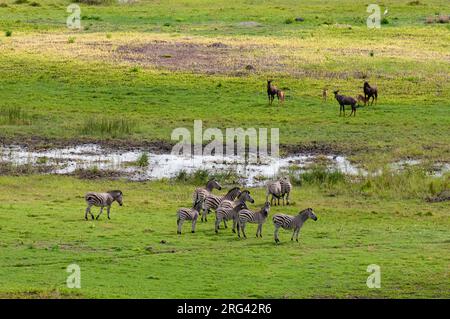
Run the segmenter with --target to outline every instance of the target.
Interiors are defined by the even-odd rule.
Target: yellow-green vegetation
[[[8,5],[0,9],[0,26],[13,32],[12,36],[0,38],[1,92],[0,109],[20,107],[34,119],[29,125],[2,125],[1,136],[25,139],[30,136],[54,139],[87,139],[111,138],[127,141],[170,141],[170,132],[177,127],[192,127],[193,119],[202,119],[205,127],[280,127],[280,143],[294,147],[325,148],[351,155],[355,161],[380,164],[402,158],[421,158],[432,161],[447,161],[450,155],[449,83],[450,39],[449,25],[444,23],[426,24],[426,16],[446,13],[446,1],[389,1],[379,5],[389,9],[388,23],[376,30],[366,28],[367,11],[364,3],[351,1],[310,1],[300,4],[296,1],[265,1],[246,3],[230,1],[201,1],[163,2],[143,1],[125,4],[110,2],[94,5],[80,2],[82,30],[69,30],[65,25],[67,2],[43,0],[36,6],[3,1]],[[356,118],[338,118],[338,103],[333,98],[332,90],[339,88],[343,95],[359,95],[364,79],[379,87],[379,105],[360,108]],[[287,92],[287,101],[282,108],[268,106],[265,90],[267,77],[275,78],[275,84]],[[92,127],[92,118],[100,116],[107,126]],[[329,90],[328,102],[322,102],[321,91],[326,86]],[[110,124],[120,123],[118,129],[109,129]],[[303,22],[295,21],[296,17],[304,18]]]
[[[290,241],[291,232],[280,231],[281,244],[275,245],[273,238],[273,226],[270,220],[263,226],[263,238],[255,238],[256,225],[247,226],[248,239],[240,240],[229,229],[220,229],[219,234],[214,234],[213,217],[206,223],[198,222],[196,234],[190,233],[190,223],[185,223],[182,236],[176,234],[176,208],[190,205],[192,191],[198,185],[173,181],[139,183],[120,181],[87,181],[66,177],[30,176],[26,177],[0,177],[0,224],[2,235],[0,242],[0,296],[13,297],[151,297],[155,298],[218,297],[242,298],[351,297],[448,298],[449,236],[448,203],[428,203],[416,196],[418,189],[411,188],[408,177],[404,176],[399,179],[405,185],[401,191],[389,191],[381,185],[360,183],[350,185],[343,182],[324,185],[307,182],[301,187],[293,188],[291,207],[272,207],[269,218],[277,212],[295,214],[301,209],[313,206],[319,221],[307,221],[301,231],[299,243]],[[84,221],[84,192],[94,189],[121,189],[124,194],[124,207],[113,204],[110,221],[103,214],[99,221]],[[74,262],[81,267],[81,289],[66,289],[66,267]],[[370,263],[381,266],[381,289],[370,289],[366,287],[367,267]],[[250,207],[256,209],[263,205],[265,197],[264,188],[249,189],[256,201]],[[427,193],[427,179],[421,179],[423,185],[418,193]]]
[[[0,283],[0,297],[42,298],[67,297],[249,297],[253,298],[338,297],[449,297],[449,202],[428,204],[425,199],[449,188],[449,176],[431,177],[422,169],[450,161],[450,25],[448,21],[448,0],[393,0],[377,2],[387,12],[380,29],[367,29],[366,1],[336,0],[273,0],[255,1],[219,0],[147,1],[79,0],[81,29],[73,30],[66,27],[68,0],[0,0],[0,140],[5,143],[25,143],[42,148],[74,142],[109,142],[126,147],[156,142],[166,145],[176,127],[192,128],[194,120],[203,119],[203,127],[279,128],[282,150],[342,153],[377,175],[350,177],[316,168],[303,175],[302,187],[296,179],[290,207],[274,207],[269,215],[279,212],[294,214],[304,208],[313,207],[320,220],[307,222],[300,234],[301,243],[290,243],[290,232],[281,232],[281,245],[274,245],[271,220],[263,226],[263,239],[238,240],[229,229],[213,234],[213,216],[192,235],[186,222],[181,236],[176,235],[176,209],[190,206],[192,190],[205,182],[209,172],[200,172],[193,177],[181,172],[176,179],[142,183],[104,179],[98,167],[77,171],[75,175],[94,179],[90,180],[44,175],[34,166],[0,163]],[[112,207],[112,220],[83,221],[85,192],[105,190],[122,189],[125,205]],[[378,105],[359,107],[355,118],[339,117],[339,107],[332,94],[335,88],[342,94],[356,96],[366,80],[379,88]],[[65,289],[66,268],[72,262],[82,266],[82,289]],[[268,106],[266,82],[268,78],[287,93],[284,106]],[[382,267],[382,289],[368,289],[366,267],[372,263]],[[422,159],[418,168],[401,173],[381,169],[400,159]],[[256,202],[254,209],[263,206],[265,190],[252,189]],[[133,165],[148,168],[150,155],[144,153]],[[322,88],[328,88],[328,101],[322,101]],[[250,224],[248,235],[257,229]]]

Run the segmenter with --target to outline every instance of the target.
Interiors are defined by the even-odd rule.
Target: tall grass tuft
[[[149,163],[149,157],[147,153],[145,152],[141,154],[136,161],[136,165],[139,167],[145,168],[143,167],[148,167]]]
[[[85,122],[80,132],[84,135],[97,135],[114,137],[118,137],[131,134],[135,126],[135,123],[125,118],[113,118],[115,119],[107,118],[103,118],[89,117]]]
[[[20,107],[11,107],[7,108],[4,108],[0,109],[0,123],[6,125],[31,125],[31,118],[27,112],[25,111]]]
[[[324,166],[318,165],[311,168],[311,169],[303,173],[301,176],[303,182],[308,184],[324,186],[329,186],[344,182],[346,181],[345,174],[339,171],[335,170],[329,170]]]

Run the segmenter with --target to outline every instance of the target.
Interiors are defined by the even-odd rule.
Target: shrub
[[[74,43],[76,38],[74,37],[69,37],[68,39],[68,43]]]
[[[12,36],[12,31],[8,30],[5,32],[5,36],[8,37]]]
[[[385,25],[388,24],[389,24],[389,20],[385,17],[383,17],[382,21],[381,19],[381,24]]]
[[[30,6],[36,7],[40,7],[41,5],[37,2],[34,1],[30,3]]]
[[[5,3],[0,3],[0,8],[5,8],[9,6]]]
[[[286,24],[290,24],[294,23],[294,19],[290,18],[288,18],[283,22]]]

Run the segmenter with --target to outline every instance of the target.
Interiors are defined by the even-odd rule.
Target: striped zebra
[[[292,185],[288,177],[284,177],[279,179],[281,186],[281,194],[283,201],[283,205],[285,205],[285,195],[286,197],[286,205],[288,205],[290,204],[289,200],[289,196],[292,189]]]
[[[193,196],[193,207],[199,200],[202,204],[207,195],[211,193],[213,189],[216,189],[221,190],[221,185],[214,179],[208,181],[205,187],[206,188],[198,188],[194,191]]]
[[[194,206],[193,208],[180,208],[177,212],[177,234],[181,234],[181,231],[182,225],[186,220],[190,220],[192,221],[191,232],[194,233],[197,220],[202,206],[202,202],[201,201],[197,201]]]
[[[228,200],[233,201],[235,200],[237,196],[239,196],[241,192],[239,187],[235,187],[231,189],[230,189],[226,195],[222,196],[215,195],[211,193],[207,195],[203,202],[203,211],[201,220],[206,222],[207,220],[207,214],[209,214],[210,210],[216,210],[221,202],[224,200]]]
[[[269,181],[266,186],[266,202],[268,202],[269,195],[271,195],[271,197],[270,204],[273,205],[273,202],[275,198],[275,205],[276,205],[278,200],[278,205],[280,205],[280,199],[282,196],[282,186],[280,180],[275,180],[277,181]]]
[[[100,212],[96,218],[98,220],[103,211],[103,208],[106,207],[107,209],[107,216],[110,220],[110,209],[113,202],[117,201],[121,207],[123,204],[123,195],[122,191],[118,190],[112,190],[114,191],[109,191],[105,193],[90,192],[85,195],[85,200],[88,205],[85,212],[85,219],[88,220],[88,212],[94,220],[94,216],[91,212],[91,207],[93,206],[100,207]]]
[[[303,225],[305,221],[309,218],[313,219],[315,222],[317,219],[317,217],[311,208],[309,208],[299,212],[297,216],[292,216],[284,214],[275,214],[272,219],[275,227],[274,237],[277,244],[279,242],[278,233],[280,227],[284,229],[289,230],[293,229],[294,231],[291,238],[291,242],[295,236],[297,243],[298,241],[299,232]]]
[[[254,203],[254,199],[251,196],[249,190],[245,190],[241,192],[241,193],[235,201],[223,200],[219,205],[216,211],[215,232],[218,233],[219,226],[221,221],[233,220],[233,228],[232,230],[235,234],[235,230],[237,222],[237,214],[239,210],[247,207],[245,203],[248,202]]]
[[[266,202],[264,206],[258,211],[252,211],[247,209],[243,209],[238,212],[238,223],[237,227],[238,231],[238,236],[240,239],[240,229],[242,231],[244,238],[247,238],[245,232],[246,223],[253,223],[258,224],[256,235],[256,237],[262,237],[262,227],[263,223],[265,223],[269,213],[270,209],[270,203]]]

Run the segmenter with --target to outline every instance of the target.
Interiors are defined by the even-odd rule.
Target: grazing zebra
[[[218,233],[219,226],[221,221],[233,220],[233,226],[232,230],[235,234],[235,230],[237,222],[237,212],[241,209],[248,207],[244,203],[248,201],[254,204],[254,200],[251,196],[249,190],[243,190],[236,201],[223,200],[219,205],[216,211],[215,232]]]
[[[270,208],[270,203],[266,202],[263,208],[258,211],[252,211],[247,209],[243,209],[238,212],[238,223],[237,227],[238,231],[238,237],[240,237],[240,230],[241,228],[244,238],[247,238],[245,233],[245,229],[246,223],[254,223],[258,224],[257,232],[256,233],[256,237],[262,237],[262,226],[265,222],[268,216]]]
[[[286,205],[289,205],[289,198],[290,192],[292,189],[292,185],[288,177],[284,177],[279,180],[281,185],[281,192],[283,201],[283,205],[285,205],[285,195],[286,197]]]
[[[275,180],[277,181],[271,181],[267,183],[266,198],[266,202],[268,202],[268,198],[270,194],[271,195],[271,199],[270,204],[273,205],[274,197],[275,199],[275,204],[276,206],[278,200],[278,206],[280,203],[280,199],[282,196],[282,186],[280,180]]]
[[[109,191],[106,193],[100,193],[90,192],[85,195],[85,200],[88,205],[85,212],[85,219],[88,220],[88,212],[94,220],[94,216],[91,212],[91,206],[101,207],[100,212],[96,218],[98,220],[103,211],[103,207],[107,207],[107,216],[110,220],[110,212],[111,204],[115,201],[117,201],[121,207],[123,204],[123,195],[122,191],[118,190],[113,191]]]
[[[196,224],[199,214],[200,210],[202,206],[202,202],[201,201],[197,201],[194,206],[193,208],[180,208],[177,212],[177,234],[181,234],[181,232],[182,224],[187,220],[191,220],[192,222],[191,232],[194,233]]]
[[[221,202],[224,200],[227,200],[234,201],[236,197],[240,195],[240,189],[239,187],[235,187],[231,189],[230,189],[226,195],[222,196],[215,195],[211,193],[207,195],[203,202],[203,211],[201,220],[206,222],[207,220],[207,213],[208,215],[211,209],[216,210]]]
[[[305,221],[309,218],[313,219],[316,222],[317,218],[312,209],[313,208],[309,208],[299,212],[297,216],[292,216],[284,214],[275,214],[272,219],[275,227],[274,237],[277,244],[279,242],[278,233],[280,227],[287,230],[293,229],[294,231],[291,238],[291,242],[295,235],[297,243],[298,241],[299,232]]]
[[[217,181],[213,179],[214,180],[209,180],[206,185],[205,188],[198,188],[194,191],[193,196],[193,207],[197,201],[203,202],[206,196],[211,193],[213,189],[216,189],[221,190],[221,186]]]

